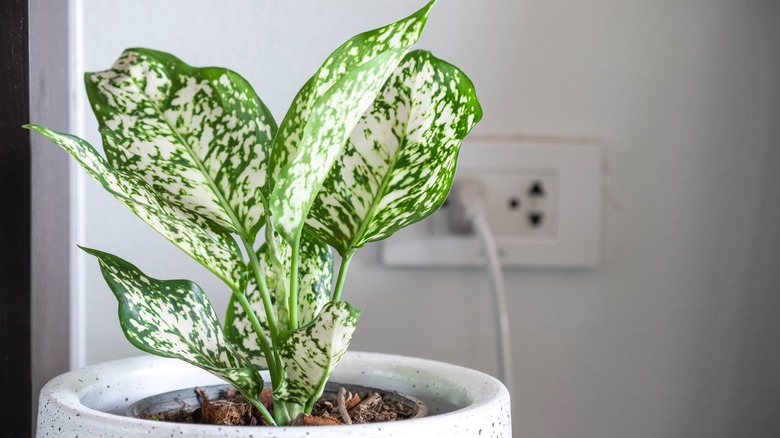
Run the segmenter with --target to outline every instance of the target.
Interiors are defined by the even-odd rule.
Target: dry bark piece
[[[249,425],[258,423],[253,419],[252,412],[252,406],[250,402],[241,403],[225,400],[209,400],[202,404],[202,417],[204,422],[211,424],[234,425]]]
[[[263,423],[253,406],[245,397],[236,391],[232,390],[222,391],[217,399],[211,401],[202,390],[196,389],[196,392],[201,400],[201,413],[202,423],[207,424],[232,425],[257,425]]]
[[[361,398],[357,393],[353,394],[350,393],[349,396],[345,401],[345,407],[348,411],[361,402]]]
[[[368,397],[363,400],[351,409],[349,413],[352,415],[359,413],[364,412],[382,401],[382,397],[377,393],[371,393]]]
[[[375,406],[381,406],[382,398],[378,393],[370,393],[368,397],[364,399],[349,411],[349,415],[351,416],[353,423],[357,423],[361,424],[373,421],[377,418],[378,414],[372,411]],[[392,418],[393,421],[396,418]]]
[[[347,411],[345,401],[346,389],[342,387],[338,393],[337,401],[339,414],[340,414],[343,422],[347,424],[352,424],[351,418]]]
[[[300,413],[296,418],[292,425],[295,426],[329,426],[340,425],[341,423],[338,418],[330,416],[328,413],[325,413],[321,416],[317,416]]]

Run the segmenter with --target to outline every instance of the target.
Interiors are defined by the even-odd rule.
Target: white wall
[[[518,390],[514,402],[514,423],[517,437],[767,437],[780,435],[780,347],[776,339],[780,331],[780,189],[780,96],[779,3],[775,1],[685,0],[580,0],[467,1],[441,0],[433,11],[421,45],[464,69],[475,82],[486,113],[476,135],[532,133],[601,136],[607,143],[604,267],[593,271],[527,270],[507,273]],[[328,1],[160,1],[75,0],[83,5],[83,69],[106,69],[126,46],[147,46],[173,52],[191,64],[229,66],[246,76],[279,120],[295,92],[329,52],[349,36],[400,17],[421,5],[423,1]],[[365,311],[353,347],[428,357],[495,372],[496,366],[487,278],[479,271],[388,270],[378,265],[377,247],[368,247],[355,260],[344,296]],[[74,196],[81,226],[77,242],[122,255],[156,277],[191,277],[203,285],[223,308],[228,295],[221,286],[88,180]],[[89,363],[136,353],[119,333],[114,299],[100,277],[94,261],[81,258],[76,267],[86,297],[86,341],[83,359]],[[87,137],[99,144],[92,115],[85,115]]]

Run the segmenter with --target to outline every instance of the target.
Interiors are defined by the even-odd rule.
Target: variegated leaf
[[[269,155],[276,127],[273,117],[257,96],[249,83],[236,73],[224,68],[193,68],[169,54],[147,49],[129,49],[124,52],[111,69],[87,74],[85,78],[89,98],[99,123],[107,158],[115,168],[138,175],[169,202],[201,216],[212,226],[236,232],[252,243],[264,220],[264,189]]]
[[[188,280],[159,280],[146,276],[138,268],[116,256],[96,250],[83,248],[87,252],[98,258],[103,275],[119,303],[120,324],[128,340],[139,349],[160,356],[180,359],[204,369],[229,382],[246,395],[256,399],[263,387],[262,378],[246,359],[234,351],[224,337],[218,318],[207,297],[198,285]]]
[[[361,312],[344,301],[328,302],[314,321],[296,330],[281,333],[278,352],[283,364],[287,384],[279,388],[275,388],[274,395],[279,400],[304,405],[311,399],[319,397],[326,381],[347,350]]]
[[[75,136],[54,131],[38,125],[27,125],[28,128],[45,136],[63,148],[97,181],[110,193],[154,229],[220,278],[234,290],[242,290],[246,280],[246,269],[240,250],[232,236],[224,231],[212,230],[203,226],[195,215],[161,199],[144,181],[130,174],[116,170],[87,142]]]
[[[422,219],[435,211],[443,203],[450,189],[460,146],[464,138],[481,117],[482,113],[472,82],[458,69],[425,51],[414,51],[409,54],[386,83],[382,91],[354,129],[343,154],[332,168],[309,214],[308,230],[343,254],[368,242],[386,238],[399,229]]]
[[[423,29],[432,1],[418,12],[391,25],[359,35],[349,40],[332,54],[299,92],[287,113],[274,143],[271,165],[274,186],[270,202],[277,230],[288,242],[293,243],[300,235],[306,215],[328,171],[340,153],[352,128],[379,91],[389,75],[393,72],[411,45],[415,43]]]
[[[427,19],[427,15],[435,0],[419,11],[404,19],[378,29],[360,34],[350,39],[332,53],[317,71],[298,92],[279,128],[279,133],[274,141],[270,165],[272,178],[268,179],[269,193],[281,169],[295,155],[305,127],[314,105],[343,75],[388,50],[404,48],[413,45],[417,39]]]
[[[304,233],[299,251],[300,261],[298,268],[299,282],[298,305],[298,321],[303,325],[310,323],[318,314],[328,300],[332,281],[333,259],[330,247]],[[265,272],[271,300],[274,306],[279,326],[286,327],[288,322],[287,302],[286,298],[288,279],[283,277],[291,270],[291,248],[285,241],[277,237],[278,258],[282,269],[275,271],[268,268],[270,255],[268,245],[264,244],[257,255]],[[226,337],[236,348],[252,361],[255,366],[262,369],[266,368],[267,364],[257,340],[257,336],[238,299],[232,298],[228,308],[225,326]],[[251,279],[247,288],[247,299],[257,316],[266,338],[270,340],[270,332],[259,288],[255,280]]]

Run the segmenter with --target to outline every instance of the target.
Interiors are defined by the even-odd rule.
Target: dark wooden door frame
[[[68,162],[64,152],[21,128],[23,124],[31,122],[44,124],[58,130],[68,130],[68,0],[1,0],[0,8],[0,364],[3,395],[0,399],[0,415],[3,419],[3,436],[25,437],[33,435],[38,392],[45,381],[68,369],[69,355],[69,205]]]
[[[19,127],[29,118],[29,28],[27,0],[6,0],[0,3],[0,122],[0,299],[0,338],[2,377],[0,384],[6,396],[0,397],[0,411],[10,423],[5,430],[9,436],[30,436],[32,431],[31,312],[31,168],[30,135]]]

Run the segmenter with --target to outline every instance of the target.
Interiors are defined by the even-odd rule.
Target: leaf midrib
[[[391,163],[389,163],[388,170],[383,177],[381,182],[363,220],[361,220],[360,225],[357,232],[350,241],[348,246],[347,251],[353,250],[363,235],[370,224],[381,201],[385,195],[385,190],[389,184],[391,174],[400,156],[400,150],[404,147],[407,137],[405,129],[404,131],[404,135],[399,141],[399,147],[393,157]]]
[[[370,206],[364,219],[361,223],[358,232],[350,242],[347,251],[353,250],[363,235],[370,224],[379,205],[385,194],[385,190],[389,184],[390,176],[401,155],[403,150],[406,146],[406,141],[408,137],[408,133],[407,129],[403,129],[403,135],[399,140],[399,145],[388,168],[377,191],[377,196],[375,196]],[[409,98],[410,102],[409,121],[414,111],[413,103],[414,101],[412,97],[416,89],[420,78],[419,71],[419,64],[416,64],[413,73],[414,77],[413,84],[414,88],[409,88]],[[388,83],[392,78],[392,74],[388,79]],[[403,65],[403,59],[399,65]],[[382,95],[382,89],[378,95]],[[367,111],[371,111],[370,107]]]
[[[200,172],[201,172],[210,188],[217,198],[220,205],[228,216],[232,224],[243,241],[248,242],[249,238],[246,231],[228,202],[205,167],[202,161],[194,152],[194,150],[167,118],[164,113],[154,102],[149,95],[142,91],[141,93],[162,120],[164,120],[176,137],[183,145]],[[225,73],[232,85],[236,85],[233,81],[228,69],[223,69]],[[132,75],[128,75],[139,90],[143,89]]]

